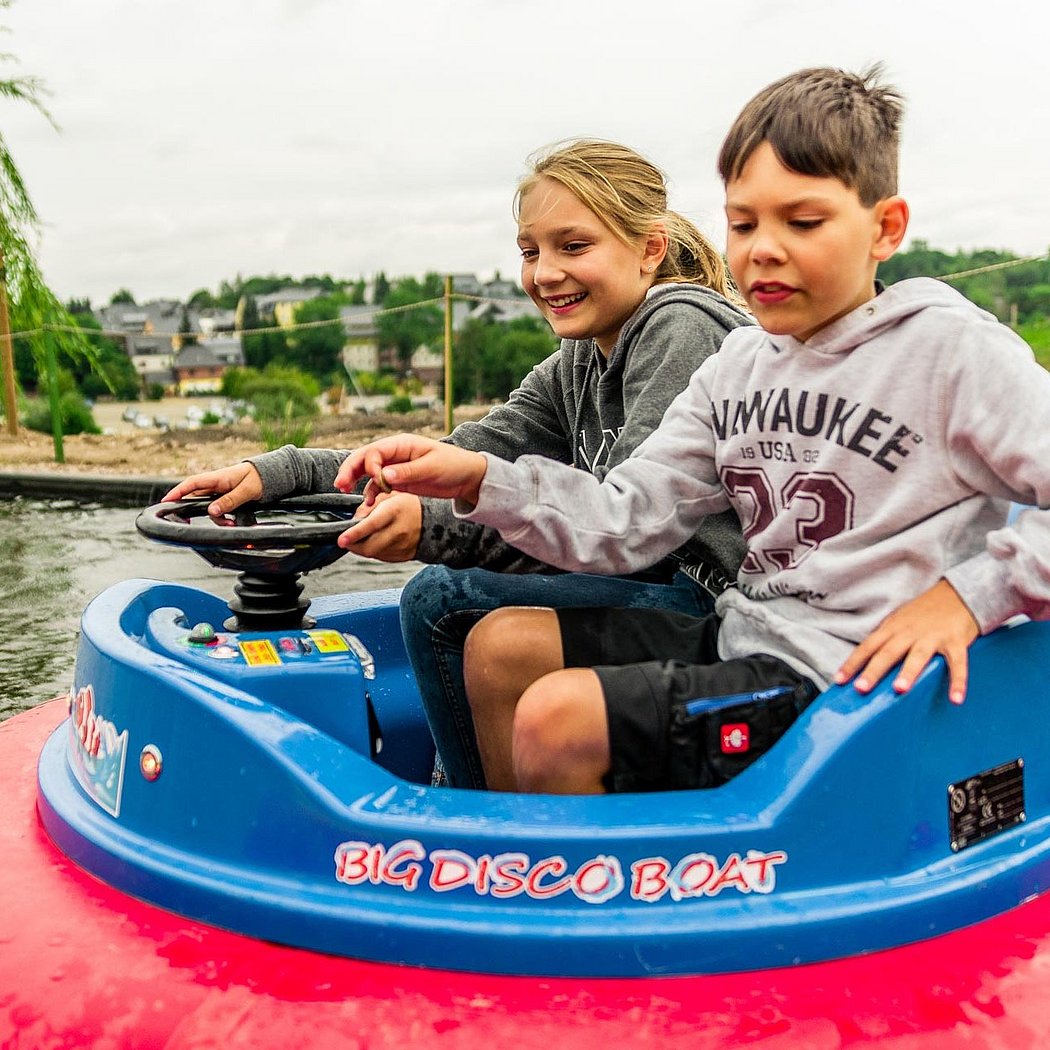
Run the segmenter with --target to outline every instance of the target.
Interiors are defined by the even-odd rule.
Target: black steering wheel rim
[[[290,497],[278,500],[247,503],[225,518],[233,523],[219,526],[207,516],[207,508],[215,497],[189,499],[153,505],[142,510],[136,519],[136,527],[142,535],[159,542],[196,549],[241,549],[272,550],[309,547],[334,547],[336,539],[345,530],[362,500],[362,496],[333,493]],[[272,513],[292,516],[285,521],[258,520],[258,515]],[[195,524],[195,519],[207,519],[207,523]],[[324,520],[305,520],[310,515]],[[304,520],[295,521],[295,515],[302,515]]]

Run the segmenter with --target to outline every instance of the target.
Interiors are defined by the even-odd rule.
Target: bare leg
[[[597,794],[606,791],[603,781],[611,762],[608,722],[604,695],[598,678],[592,669],[570,668],[552,672],[539,679],[526,689],[516,706],[512,740],[513,768],[518,789],[525,792],[563,794]]]
[[[487,785],[491,790],[516,790],[512,754],[512,736],[516,706],[523,693],[532,683],[550,672],[563,669],[563,655],[557,617],[550,608],[508,607],[487,614],[471,631],[466,642],[464,658],[464,676]]]

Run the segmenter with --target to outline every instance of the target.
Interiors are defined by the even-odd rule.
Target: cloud
[[[722,241],[721,200],[713,159],[727,125],[748,97],[769,81],[803,65],[831,64],[854,68],[882,59],[908,98],[902,170],[904,191],[913,204],[912,234],[941,247],[1005,247],[1027,255],[1050,244],[1043,188],[1050,183],[1050,145],[1041,131],[1043,43],[1050,15],[1023,0],[926,6],[903,0],[802,0],[779,8],[754,0],[719,6],[667,0],[651,11],[630,0],[583,0],[579,3],[425,0],[380,4],[341,0],[150,0],[20,0],[6,14],[22,69],[45,78],[61,135],[27,107],[3,101],[4,132],[46,225],[40,254],[44,272],[60,295],[105,300],[122,285],[141,296],[182,296],[242,273],[400,274],[449,269],[511,272],[518,267],[509,202],[530,151],[566,136],[595,135],[622,140],[646,153],[670,174],[673,204]]]

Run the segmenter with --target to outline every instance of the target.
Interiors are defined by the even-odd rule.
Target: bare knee
[[[555,614],[549,609],[522,607],[507,607],[492,612],[483,617],[468,634],[464,652],[465,676],[477,691],[488,692],[495,687],[501,691],[516,687],[519,695],[535,679],[563,665],[560,632]]]
[[[608,727],[603,695],[597,677],[588,669],[565,669],[545,675],[524,692],[515,710],[512,739],[513,768],[518,790],[530,792],[561,793],[595,793],[603,790],[602,780],[609,767]]]

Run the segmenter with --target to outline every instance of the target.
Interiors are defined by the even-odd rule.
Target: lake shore
[[[188,475],[225,466],[266,450],[265,441],[255,423],[239,423],[231,426],[211,425],[196,429],[150,430],[94,435],[71,435],[63,438],[64,463],[56,463],[52,436],[21,428],[16,436],[0,431],[0,471],[24,474],[110,475],[123,477],[178,480]],[[405,414],[383,413],[323,416],[313,421],[309,447],[353,448],[387,434],[412,432],[439,439],[445,434],[443,411],[420,410]],[[465,406],[455,411],[455,423],[480,418],[487,409],[477,406]]]

